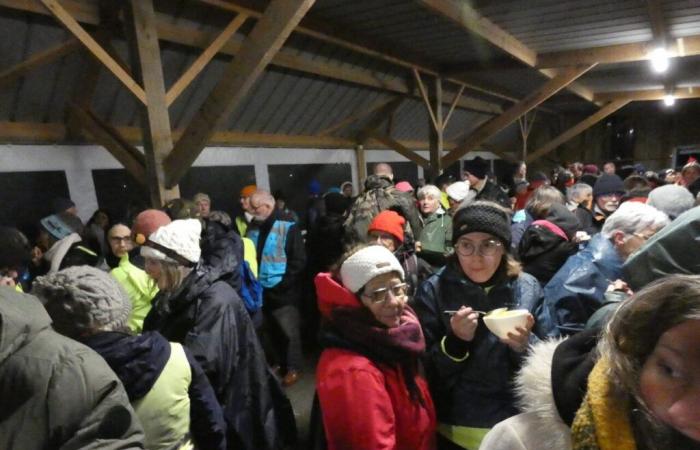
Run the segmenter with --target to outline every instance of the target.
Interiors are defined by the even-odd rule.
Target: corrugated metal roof
[[[700,34],[700,3],[696,0],[664,0],[663,7],[665,19],[668,26],[669,34],[674,38]]]
[[[540,52],[555,51],[627,43],[649,41],[652,36],[645,2],[637,0],[500,0],[496,1],[481,2],[477,7],[480,13],[534,50]]]

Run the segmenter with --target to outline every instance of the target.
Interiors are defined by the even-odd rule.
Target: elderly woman
[[[273,391],[281,389],[268,370],[263,352],[244,304],[232,286],[224,280],[225,274],[200,262],[201,251],[200,247],[201,223],[198,219],[174,220],[152,233],[140,250],[146,261],[146,271],[157,283],[159,291],[145,320],[143,329],[158,331],[169,340],[183,344],[195,357],[208,377],[223,408],[227,425],[227,443],[230,448],[251,450],[278,448],[286,433],[276,425],[288,419],[293,423],[293,418],[277,416],[278,411],[272,399],[286,400],[283,393],[273,398]]]
[[[674,275],[652,283],[624,302],[613,317],[600,341],[596,343],[596,337],[583,333],[560,343],[556,341],[536,345],[517,378],[518,393],[524,412],[497,425],[483,441],[482,450],[573,449],[616,450],[651,449],[700,449],[700,381],[700,353],[697,346],[700,341],[700,276]]]
[[[422,284],[415,298],[415,308],[422,325],[427,347],[426,363],[431,392],[435,398],[439,424],[440,449],[477,449],[481,439],[493,425],[517,413],[510,385],[511,377],[519,367],[520,356],[529,346],[534,319],[529,314],[527,324],[501,340],[484,327],[479,312],[503,307],[533,310],[540,301],[543,292],[534,277],[520,271],[520,267],[508,254],[511,236],[509,214],[503,207],[491,202],[478,201],[458,211],[453,220],[453,243],[456,253],[449,258],[446,267]]]
[[[435,267],[444,266],[446,253],[451,250],[452,226],[452,219],[440,205],[441,192],[435,185],[426,185],[419,190],[417,195],[419,207],[423,222],[423,228],[416,244],[418,255]]]
[[[130,301],[116,280],[103,271],[89,266],[75,266],[38,278],[34,282],[33,291],[42,301],[53,322],[55,330],[90,347],[103,357],[122,382],[132,405],[144,429],[146,448],[156,450],[176,449],[207,448],[224,450],[226,445],[223,413],[208,379],[191,354],[181,344],[171,343],[155,331],[133,337],[126,325],[131,309]]]
[[[418,371],[419,357],[426,347],[419,323],[412,309],[407,305],[406,286],[403,269],[391,252],[382,246],[372,245],[351,252],[341,264],[338,279],[325,272],[315,278],[319,307],[324,320],[321,342],[324,349],[317,368],[317,390],[329,450],[340,449],[405,449],[426,450],[435,448],[435,413],[427,384]]]

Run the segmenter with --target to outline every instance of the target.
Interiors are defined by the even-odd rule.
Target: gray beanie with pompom
[[[90,266],[75,266],[38,278],[34,282],[32,291],[43,303],[53,322],[54,328],[60,333],[72,338],[78,338],[104,331],[122,331],[127,329],[127,321],[131,312],[131,304],[127,295],[119,283],[108,273]]]

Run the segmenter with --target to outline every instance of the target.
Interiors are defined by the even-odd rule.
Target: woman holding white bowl
[[[511,378],[519,367],[522,355],[531,341],[537,339],[531,332],[534,322],[533,314],[528,314],[524,326],[516,328],[502,339],[490,332],[483,323],[479,311],[489,311],[500,308],[533,310],[542,299],[542,290],[535,278],[522,272],[519,266],[507,252],[511,242],[510,216],[507,210],[492,202],[476,202],[456,212],[453,222],[453,242],[455,253],[448,260],[447,266],[422,284],[415,297],[415,309],[421,322],[426,342],[426,366],[431,392],[437,406],[439,449],[477,449],[482,438],[494,424],[517,413],[511,388]]]

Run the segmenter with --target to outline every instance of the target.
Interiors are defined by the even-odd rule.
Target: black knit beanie
[[[598,178],[593,187],[593,196],[596,197],[609,194],[618,193],[623,194],[625,191],[624,184],[622,180],[619,176],[612,174],[603,174]]]
[[[511,241],[511,227],[509,213],[495,203],[484,201],[478,201],[458,210],[453,219],[453,245],[463,235],[473,232],[482,232],[490,234],[502,241],[506,248],[509,248]]]
[[[484,179],[489,168],[489,162],[478,156],[473,159],[464,161],[464,170],[479,179]]]

